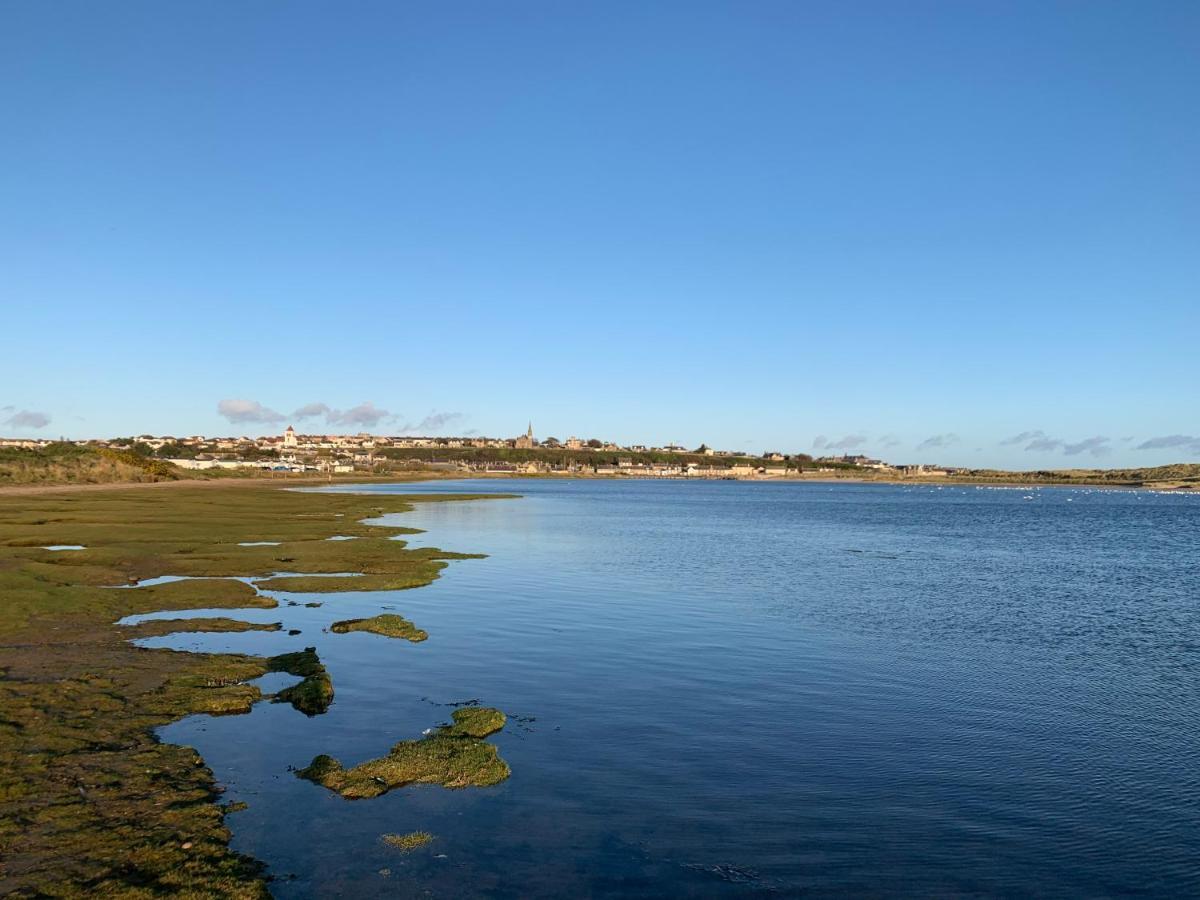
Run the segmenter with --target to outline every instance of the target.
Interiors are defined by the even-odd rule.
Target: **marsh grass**
[[[433,834],[423,831],[416,831],[404,834],[385,834],[380,837],[381,842],[403,853],[407,853],[431,843],[436,838]]]
[[[178,633],[209,633],[258,631],[271,632],[281,630],[281,623],[261,624],[221,617],[198,617],[187,619],[162,619],[146,620],[133,625],[125,626],[127,636],[131,638],[142,638],[168,635]]]
[[[481,739],[502,729],[507,719],[501,710],[485,707],[472,707],[455,710],[452,724],[441,726],[423,739],[400,741],[383,757],[346,769],[333,757],[322,754],[313,759],[309,766],[297,772],[297,776],[312,781],[338,793],[348,799],[365,799],[379,796],[393,789],[414,783],[436,784],[451,789],[492,786],[506,780],[512,772],[500,757],[496,747]]]
[[[367,632],[391,638],[405,639],[415,643],[425,641],[428,636],[427,632],[414,626],[410,621],[396,614],[382,614],[369,618],[353,619],[334,622],[330,627],[330,631],[340,634],[355,632]]]
[[[310,647],[302,651],[278,655],[267,660],[267,671],[291,674],[302,678],[302,682],[279,691],[275,696],[276,702],[288,702],[299,711],[311,717],[326,712],[334,698],[333,684],[324,666],[320,661],[314,648]]]
[[[317,709],[333,689],[318,659],[275,661],[238,654],[190,653],[133,646],[129,629],[113,624],[124,616],[171,610],[277,606],[237,576],[268,576],[276,572],[367,572],[377,579],[312,579],[314,592],[374,589],[384,579],[412,587],[434,580],[452,554],[411,550],[392,538],[412,529],[363,524],[362,519],[410,509],[413,503],[461,499],[450,495],[408,497],[287,491],[260,484],[230,483],[27,495],[0,495],[0,824],[0,896],[268,896],[259,863],[231,851],[212,774],[192,749],[158,742],[153,730],[185,715],[246,713],[263,695],[250,683],[276,665],[296,670],[309,686],[284,698],[302,708]],[[166,575],[188,575],[190,580],[116,590],[112,588]],[[80,544],[85,550],[57,554],[41,547]],[[281,546],[238,547],[239,541],[281,541]],[[327,542],[334,534],[354,534],[360,541]],[[136,634],[168,626],[145,624]]]

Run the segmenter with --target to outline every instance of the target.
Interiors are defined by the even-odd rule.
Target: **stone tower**
[[[532,449],[535,443],[533,435],[534,434],[531,421],[529,422],[526,434],[515,439],[514,444],[515,448],[520,449]]]

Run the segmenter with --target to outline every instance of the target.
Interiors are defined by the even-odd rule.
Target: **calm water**
[[[430,588],[377,594],[279,595],[325,605],[249,611],[245,617],[301,629],[302,634],[187,635],[149,641],[152,645],[273,653],[315,644],[333,676],[338,697],[328,713],[310,720],[286,705],[260,704],[250,716],[189,719],[163,730],[165,739],[196,746],[245,810],[229,817],[236,847],[269,863],[277,897],[402,895],[464,896],[1031,895],[1200,895],[1200,497],[1114,492],[712,482],[530,481],[374,487],[378,491],[520,490],[523,499],[428,505],[393,520],[428,529],[414,543],[492,554],[488,559],[456,562]],[[349,802],[288,772],[324,751],[356,764],[449,717],[452,703],[475,698],[513,717],[495,741],[514,773],[493,789],[406,788],[370,801]],[[423,645],[320,630],[337,619],[395,609],[430,632]],[[439,836],[428,850],[402,856],[378,844],[380,833],[418,830]]]

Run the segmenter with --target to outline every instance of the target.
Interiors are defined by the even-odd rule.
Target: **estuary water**
[[[315,646],[333,677],[337,699],[326,714],[309,719],[285,704],[259,704],[247,717],[191,717],[162,730],[164,740],[196,746],[243,811],[228,816],[235,847],[268,863],[275,896],[575,897],[1025,895],[1033,896],[1200,895],[1200,497],[1116,491],[783,483],[528,480],[371,486],[378,492],[518,492],[522,498],[425,505],[388,521],[427,529],[411,543],[490,556],[453,562],[433,586],[393,593],[277,594],[285,605],[238,615],[301,632],[172,635],[143,642],[152,646],[273,653]],[[513,770],[510,780],[488,789],[404,788],[373,800],[350,801],[291,774],[321,752],[355,765],[449,718],[454,704],[475,700],[507,711],[509,726],[492,738]],[[430,633],[424,644],[323,631],[333,620],[397,611]],[[434,833],[430,846],[406,855],[379,843],[381,833]]]

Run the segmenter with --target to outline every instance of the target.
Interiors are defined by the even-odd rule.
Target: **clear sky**
[[[1151,464],[1200,458],[1200,3],[1186,2],[510,2],[6,2],[0,13],[0,434],[81,437],[136,433],[275,433],[292,420],[300,430],[518,434],[532,418],[537,434],[762,450],[864,452],[896,460],[1021,467]]]

